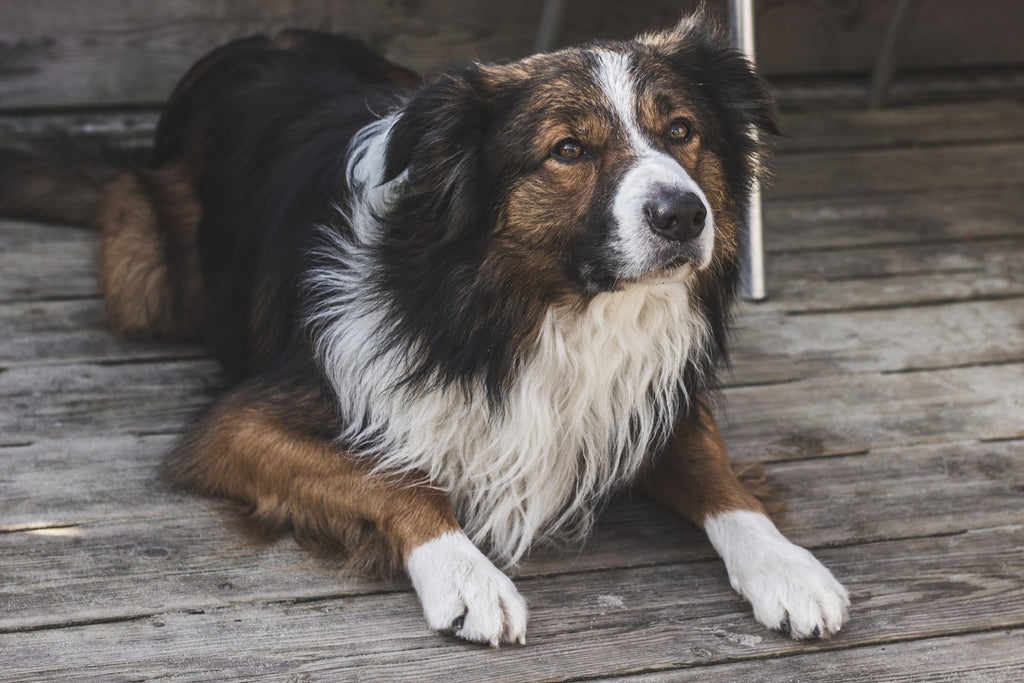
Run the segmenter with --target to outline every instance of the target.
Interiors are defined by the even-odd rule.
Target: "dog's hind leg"
[[[285,395],[261,385],[258,377],[229,392],[202,418],[165,464],[165,478],[172,484],[238,503],[246,526],[266,537],[292,530],[299,542],[314,549],[338,549],[350,554],[354,567],[384,572],[405,565],[431,628],[442,630],[453,629],[459,638],[496,645],[525,640],[526,606],[512,582],[483,555],[462,532],[445,494],[416,473],[389,474],[375,471],[370,460],[354,456],[336,444],[322,428],[330,419],[321,415],[323,402],[311,395]]]
[[[692,415],[681,420],[666,450],[650,460],[638,483],[655,499],[703,529],[725,563],[733,587],[751,603],[756,619],[770,628],[788,631],[794,638],[827,637],[838,631],[846,620],[849,601],[846,590],[812,554],[787,540],[767,516],[764,506],[740,481],[730,466],[720,433],[703,399],[698,399]]]

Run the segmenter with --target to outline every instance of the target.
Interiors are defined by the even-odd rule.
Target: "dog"
[[[829,638],[847,620],[848,593],[816,558],[784,538],[731,468],[710,408],[716,369],[725,358],[730,310],[735,297],[742,221],[753,181],[763,176],[763,141],[778,132],[765,83],[700,12],[671,29],[624,42],[596,42],[502,64],[470,63],[426,82],[352,38],[296,29],[234,41],[199,60],[176,86],[145,155],[66,144],[0,153],[0,211],[7,215],[92,224],[100,231],[99,274],[111,325],[126,337],[205,338],[222,362],[232,386],[195,423],[167,459],[162,473],[170,484],[236,503],[247,528],[271,537],[289,531],[307,547],[343,550],[360,570],[408,572],[430,628],[489,645],[526,642],[527,605],[501,567],[514,566],[538,541],[583,539],[609,496],[626,488],[642,491],[704,530],[725,564],[732,586],[751,603],[756,620],[799,638]]]

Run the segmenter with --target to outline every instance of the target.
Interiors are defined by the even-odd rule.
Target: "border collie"
[[[513,566],[541,539],[582,539],[610,495],[632,486],[703,528],[724,561],[733,587],[751,603],[757,621],[798,638],[831,636],[845,623],[847,592],[810,553],[785,539],[728,464],[723,442],[709,408],[736,288],[740,231],[752,181],[763,174],[761,141],[776,133],[771,101],[753,67],[699,14],[671,29],[625,42],[596,42],[503,64],[471,63],[426,83],[350,38],[303,30],[244,39],[219,48],[193,66],[170,97],[145,160],[98,150],[5,151],[0,157],[0,212],[10,215],[92,223],[101,233],[99,274],[113,328],[130,337],[206,338],[221,360],[233,385],[193,426],[165,463],[165,477],[175,485],[236,502],[249,527],[270,536],[290,530],[304,544],[343,550],[362,568],[407,571],[430,627],[490,645],[526,641],[527,605],[499,566]]]

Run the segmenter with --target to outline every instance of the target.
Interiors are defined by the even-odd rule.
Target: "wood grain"
[[[826,377],[778,385],[733,386],[723,390],[726,440],[735,459],[786,459],[866,451],[871,449],[966,438],[1008,439],[1024,436],[1024,362],[988,366],[976,366],[935,371]],[[84,364],[12,368],[0,374],[0,392],[9,398],[0,416],[0,444],[19,443],[65,435],[71,430],[84,437],[112,434],[180,433],[197,410],[210,402],[221,385],[216,363],[204,359],[116,365]]]
[[[483,3],[471,1],[366,3],[355,0],[289,0],[285,1],[177,0],[155,3],[142,0],[6,0],[0,7],[0,109],[137,104],[161,102],[188,65],[208,50],[230,39],[289,26],[324,27],[358,34],[393,59],[427,72],[476,58],[487,60],[517,58],[532,52],[541,9],[541,0],[513,3]],[[867,74],[874,63],[893,4],[889,1],[808,3],[804,0],[775,0],[758,7],[758,47],[760,67],[771,75]],[[1021,63],[1024,55],[1017,28],[1024,19],[1024,7],[1013,0],[988,0],[982,13],[956,0],[931,0],[928,13],[920,13],[900,50],[900,67],[916,69]],[[558,44],[580,43],[598,38],[628,38],[646,31],[669,27],[696,5],[696,0],[651,0],[633,4],[610,0],[571,0],[566,2]],[[724,3],[708,3],[714,14],[725,15]]]
[[[203,345],[146,340],[127,340],[118,338],[107,329],[105,307],[100,299],[86,298],[69,300],[42,300],[0,304],[0,367],[28,366],[53,363],[102,362],[108,361],[133,362],[145,359],[174,359],[207,357],[209,353]]]
[[[938,318],[933,308],[910,304],[876,310],[842,311],[827,310],[803,315],[778,315],[778,306],[747,306],[736,320],[733,348],[734,360],[726,376],[726,385],[780,382],[837,375],[916,370],[1024,360],[1024,343],[1020,339],[1021,314],[1024,298],[950,302]],[[103,307],[98,299],[83,299],[0,304],[0,367],[10,368],[57,364],[196,359],[209,356],[203,345],[119,340],[106,329]],[[823,297],[815,302],[819,308],[847,301]],[[919,301],[928,290],[920,279],[913,280],[921,285]]]
[[[926,639],[869,646],[852,650],[830,650],[775,659],[727,663],[706,667],[641,675],[630,679],[639,683],[667,683],[671,681],[691,681],[726,680],[738,683],[771,681],[824,680],[843,683],[889,681],[1013,681],[1024,679],[1024,629],[1018,629],[962,634],[951,637]]]
[[[1011,141],[964,147],[939,147],[934,149],[892,148],[877,150],[839,150],[826,156],[815,153],[795,153],[778,156],[774,165],[775,179],[764,191],[768,200],[780,199],[916,192],[950,189],[1019,187],[1024,174],[1024,142]]]
[[[407,592],[385,593],[356,600],[342,596],[322,600],[227,606],[216,609],[159,611],[95,628],[86,624],[3,635],[4,645],[18,656],[8,664],[8,674],[17,677],[111,677],[127,670],[139,676],[161,676],[173,671],[223,678],[296,675],[325,676],[335,680],[454,676],[461,680],[517,680],[528,670],[531,681],[574,676],[609,676],[831,649],[864,646],[893,640],[890,631],[898,629],[897,641],[937,636],[943,633],[1010,628],[1024,623],[1024,600],[1017,577],[1024,568],[1024,530],[1018,527],[821,551],[823,558],[852,588],[855,618],[833,642],[801,644],[756,626],[741,599],[730,592],[718,561],[591,572],[583,582],[575,575],[544,576],[518,582],[532,608],[530,645],[500,649],[453,647],[450,639],[423,628],[413,596]]]
[[[736,460],[767,459],[768,476],[790,505],[783,529],[794,540],[813,548],[853,591],[851,624],[832,642],[796,644],[755,624],[702,535],[644,500],[616,500],[585,548],[538,549],[518,571],[517,581],[533,610],[528,647],[494,651],[469,647],[427,630],[406,582],[377,583],[341,574],[336,561],[313,561],[291,541],[250,548],[227,526],[214,504],[165,490],[154,477],[159,461],[191,418],[220,389],[220,372],[200,348],[127,343],[106,335],[91,262],[96,236],[85,230],[0,220],[0,638],[6,679],[234,678],[532,680],[629,676],[658,680],[953,679],[976,675],[996,680],[1019,679],[1024,613],[1024,278],[1024,198],[1014,155],[1020,144],[1014,107],[959,111],[957,120],[992,126],[992,135],[955,125],[942,137],[943,107],[867,119],[851,114],[820,124],[804,120],[817,142],[779,156],[798,180],[767,203],[771,301],[740,311],[734,372],[722,394],[723,429]]]
[[[211,401],[221,387],[219,366],[212,359],[149,362],[104,365],[95,363],[12,368],[0,373],[0,395],[7,397],[0,417],[0,443],[25,442],[48,436],[121,434],[180,433],[191,418]]]
[[[786,459],[868,451],[882,448],[965,439],[1008,439],[1024,437],[1024,362],[1010,364],[947,369],[934,371],[819,378],[794,383],[730,388],[724,391],[725,439],[734,459]]]
[[[870,111],[848,110],[844,109],[807,112],[789,112],[781,114],[779,123],[783,136],[776,141],[776,150],[779,155],[800,152],[827,154],[840,149],[897,148],[931,146],[947,144],[953,135],[960,144],[1011,141],[1024,139],[1024,103],[1017,101],[995,101],[981,108],[974,103],[947,103],[935,106],[912,106]]]
[[[289,540],[267,547],[247,547],[212,504],[165,490],[154,477],[160,458],[175,440],[171,437],[120,438],[43,442],[25,447],[0,449],[8,483],[0,493],[0,506],[6,511],[0,532],[8,599],[20,609],[0,617],[0,631],[44,627],[102,619],[128,619],[157,610],[210,609],[236,603],[362,595],[388,590],[408,590],[403,581],[390,587],[342,574],[337,561],[316,562]],[[789,509],[783,528],[792,539],[808,547],[819,548],[906,538],[910,527],[915,535],[935,536],[1023,523],[1024,514],[1016,504],[1024,488],[1024,459],[1017,457],[1022,443],[964,443],[887,450],[866,456],[837,457],[828,465],[826,477],[820,462],[778,463],[769,468],[770,482],[785,496]],[[593,538],[583,547],[539,549],[516,573],[521,578],[673,563],[694,563],[715,558],[703,536],[667,512],[643,500],[620,500],[606,513]],[[67,602],[62,591],[73,592],[79,600]]]
[[[756,306],[748,306],[737,321],[733,354],[735,358],[728,376],[728,383],[743,384],[779,382],[877,372],[892,373],[1024,360],[1024,338],[1021,312],[1024,308],[1024,297],[990,301],[950,302],[942,306],[942,315],[936,315],[935,306],[906,305],[890,308],[856,311],[829,311],[804,315],[772,315]]]
[[[2,219],[0,225],[0,302],[61,298],[95,297],[98,293],[94,256],[99,237],[91,232],[77,227],[55,226]]]
[[[527,54],[532,43],[540,8],[539,2],[497,4],[490,6],[468,0],[450,0],[441,4],[336,2],[313,0],[237,3],[230,0],[180,0],[158,3],[135,0],[93,0],[69,5],[47,1],[9,0],[0,5],[0,43],[6,58],[0,97],[0,109],[11,108],[153,103],[162,102],[190,64],[211,49],[235,38],[295,26],[340,30],[359,35],[393,59],[424,72],[479,56],[492,59]]]

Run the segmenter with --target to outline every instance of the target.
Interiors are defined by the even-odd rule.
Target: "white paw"
[[[421,603],[429,626],[438,630],[455,629],[456,636],[471,641],[485,643],[495,647],[502,643],[525,643],[527,615],[526,604],[509,578],[493,565],[462,532],[449,532],[415,548],[407,559],[407,570]]]
[[[847,618],[847,609],[850,603],[846,590],[810,552],[788,541],[764,515],[748,511],[733,511],[710,518],[704,524],[710,540],[725,562],[732,587],[750,602],[757,620],[772,629],[787,631],[795,638],[826,638],[839,631]]]

